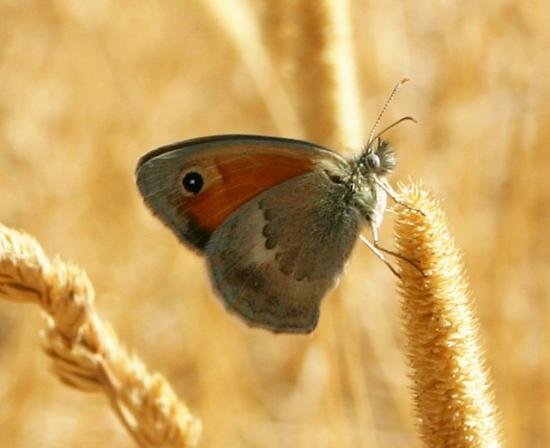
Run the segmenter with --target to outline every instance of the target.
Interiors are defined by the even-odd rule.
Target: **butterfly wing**
[[[189,247],[202,252],[211,236],[231,214],[248,201],[266,190],[287,180],[318,168],[318,164],[328,161],[333,165],[346,166],[346,161],[334,152],[319,146],[298,140],[248,135],[228,135],[194,139],[159,148],[145,155],[139,162],[136,170],[137,184],[147,206]],[[192,191],[185,190],[184,183],[188,174],[194,182]]]
[[[333,287],[357,239],[359,220],[357,212],[345,202],[346,186],[334,183],[323,170],[314,170],[293,178],[271,188],[243,205],[224,222],[213,234],[206,247],[206,254],[213,284],[225,303],[226,307],[244,318],[249,325],[263,327],[275,332],[290,332],[307,333],[314,329],[318,320],[320,303],[327,290]]]

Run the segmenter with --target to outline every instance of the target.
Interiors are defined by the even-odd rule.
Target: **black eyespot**
[[[200,192],[204,184],[204,181],[202,175],[193,171],[189,171],[191,172],[186,173],[183,178],[182,183],[186,191],[196,195]]]

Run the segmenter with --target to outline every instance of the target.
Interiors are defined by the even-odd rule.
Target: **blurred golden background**
[[[357,149],[394,84],[404,76],[411,78],[385,116],[385,124],[410,113],[419,125],[404,124],[387,134],[399,154],[399,165],[391,182],[409,178],[422,181],[443,203],[466,265],[503,424],[503,438],[509,447],[550,447],[550,211],[550,129],[550,9],[544,0],[528,2],[326,1],[348,26],[352,45],[340,61],[347,71],[355,60],[358,94],[347,99],[359,113],[345,117],[347,141],[337,141],[326,131],[326,91],[313,69],[331,55],[318,54],[317,2],[302,0],[272,2],[256,0],[77,1],[1,0],[0,5],[0,223],[34,234],[47,252],[71,259],[86,269],[97,289],[97,308],[127,346],[153,369],[161,372],[205,427],[201,447],[418,447],[399,320],[399,301],[392,274],[364,246],[357,246],[338,289],[325,298],[318,328],[309,336],[276,335],[248,327],[225,311],[211,291],[202,259],[185,248],[144,208],[132,176],[137,159],[149,149],[174,141],[211,134],[248,133],[304,138],[347,152]],[[36,307],[0,302],[0,447],[135,446],[100,395],[84,394],[63,386],[48,372],[49,360],[40,352],[38,333],[44,322]],[[392,244],[390,212],[381,235],[386,247]]]

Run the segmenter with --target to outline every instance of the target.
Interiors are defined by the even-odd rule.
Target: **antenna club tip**
[[[411,81],[411,79],[407,77],[405,77],[401,79],[399,83],[399,85],[401,85],[407,82]]]

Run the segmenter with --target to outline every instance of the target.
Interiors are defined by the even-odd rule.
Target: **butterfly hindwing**
[[[342,200],[347,192],[344,185],[333,183],[323,170],[316,170],[295,177],[262,193],[239,208],[238,212],[231,215],[213,234],[206,247],[206,255],[213,284],[228,308],[243,317],[250,325],[264,327],[276,332],[311,332],[317,324],[321,299],[334,284],[339,276],[356,240],[359,227],[359,217],[356,211]]]

